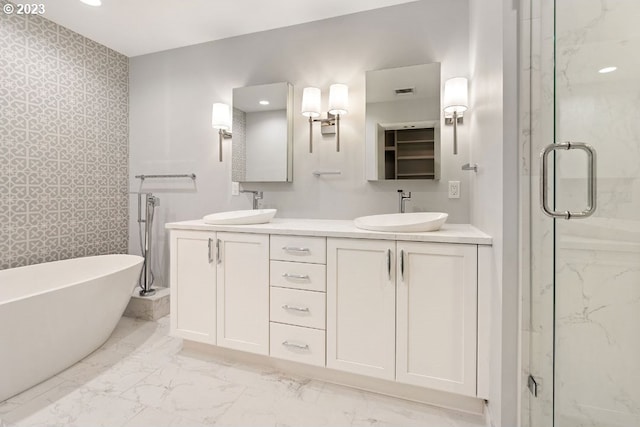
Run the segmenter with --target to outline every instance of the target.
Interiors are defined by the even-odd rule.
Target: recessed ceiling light
[[[102,2],[101,0],[79,0],[83,3],[92,6],[101,6]]]
[[[613,66],[609,66],[611,67],[606,67],[599,70],[598,72],[602,74],[609,73],[617,70],[617,67]]]
[[[259,104],[262,105],[268,105],[270,104],[269,101],[265,100],[263,100],[259,101]]]

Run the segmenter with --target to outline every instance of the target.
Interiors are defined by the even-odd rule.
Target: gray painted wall
[[[128,239],[127,216],[128,154],[128,58],[37,15],[0,14],[0,269],[82,256],[126,252]],[[0,0],[0,7],[8,2]]]
[[[518,252],[518,120],[517,49],[518,37],[517,26],[518,12],[512,0],[489,0],[481,2],[471,2],[470,15],[470,65],[471,69],[470,92],[471,114],[470,129],[474,139],[471,148],[471,157],[479,166],[479,171],[471,180],[471,223],[493,237],[493,253],[491,301],[491,361],[489,410],[492,426],[517,426],[518,376]]]
[[[225,141],[224,163],[217,161],[218,138],[210,125],[211,103],[217,102],[231,103],[232,88],[285,81],[294,84],[294,183],[255,184],[249,188],[264,190],[264,206],[279,208],[278,217],[350,219],[362,215],[397,211],[397,188],[414,192],[408,210],[448,211],[452,223],[469,223],[469,173],[459,170],[470,159],[466,124],[459,129],[460,155],[452,156],[450,127],[442,128],[442,178],[440,182],[367,183],[364,169],[365,101],[365,71],[440,61],[443,81],[451,77],[468,75],[468,0],[424,0],[412,3],[132,58],[130,62],[131,191],[141,189],[133,175],[143,173],[197,173],[196,185],[188,181],[148,181],[141,190],[156,192],[163,202],[156,214],[157,247],[152,263],[161,284],[168,268],[168,249],[162,223],[195,219],[211,212],[251,208],[248,195],[231,196],[231,163],[230,140]],[[308,153],[308,120],[299,113],[304,86],[322,87],[325,112],[329,85],[336,82],[347,83],[350,88],[350,112],[341,122],[342,150],[336,154],[334,137],[321,137],[318,125],[314,130],[314,153]],[[460,180],[462,198],[449,200],[446,194],[448,180]],[[130,251],[138,251],[137,224],[131,220]],[[317,170],[342,170],[342,175],[317,178],[310,172]],[[136,216],[136,203],[132,207],[132,219]]]

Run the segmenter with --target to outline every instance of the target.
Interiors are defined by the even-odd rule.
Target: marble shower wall
[[[128,238],[128,58],[37,15],[8,15],[0,12],[0,269],[74,257],[111,253],[126,253]],[[0,7],[8,2],[0,0]]]

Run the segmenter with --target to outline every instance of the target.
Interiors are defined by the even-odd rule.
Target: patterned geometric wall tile
[[[0,269],[81,256],[127,252],[128,238],[128,58],[78,34],[36,15],[15,15],[0,14],[0,137]],[[8,2],[0,0],[0,7]]]

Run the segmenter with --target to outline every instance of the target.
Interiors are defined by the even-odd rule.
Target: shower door
[[[531,236],[531,320],[529,426],[534,427],[560,426],[621,427],[640,426],[640,0],[557,0],[553,3],[543,0],[542,5],[540,128],[540,138],[532,144],[536,156],[548,143],[556,144],[546,149],[547,192],[541,191],[542,185],[532,171]],[[531,166],[537,169],[543,162],[534,156]],[[545,202],[554,219],[540,209]],[[590,200],[592,188],[598,200]],[[596,153],[592,160],[590,148]]]

